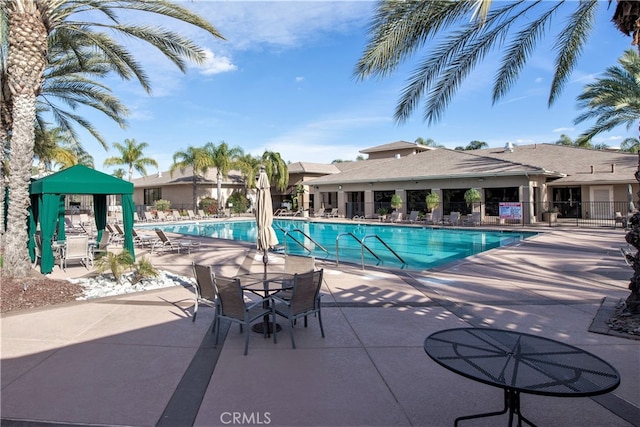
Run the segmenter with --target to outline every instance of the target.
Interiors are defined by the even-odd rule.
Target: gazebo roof
[[[32,182],[30,186],[30,194],[133,194],[134,188],[133,184],[110,175],[103,173],[82,165],[76,165]]]

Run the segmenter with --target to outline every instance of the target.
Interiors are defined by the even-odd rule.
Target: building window
[[[161,199],[162,197],[162,193],[161,188],[147,188],[149,189],[144,189],[144,204],[147,205],[153,205],[155,201]]]
[[[519,195],[519,187],[505,187],[503,188],[484,188],[485,200],[485,214],[492,216],[499,216],[499,202],[520,202]]]

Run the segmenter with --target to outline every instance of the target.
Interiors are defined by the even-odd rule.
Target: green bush
[[[209,214],[216,214],[218,210],[218,203],[216,199],[209,197],[205,197],[207,198],[204,198],[199,202],[198,207],[204,211]]]
[[[392,208],[397,209],[401,208],[402,206],[402,200],[400,196],[396,194],[394,194],[391,198],[390,205]]]
[[[242,193],[238,192],[234,192],[229,198],[226,203],[232,203],[232,212],[238,214],[247,212],[250,202]]]
[[[167,211],[170,209],[171,203],[170,201],[163,199],[159,199],[154,202],[154,206],[156,210],[163,211]]]

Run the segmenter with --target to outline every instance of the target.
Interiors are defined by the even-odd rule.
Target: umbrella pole
[[[264,280],[268,279],[267,278],[267,271],[268,257],[267,250],[263,249],[263,255],[264,273]]]

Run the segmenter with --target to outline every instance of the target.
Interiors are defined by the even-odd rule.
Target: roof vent
[[[513,144],[511,142],[507,142],[505,145],[505,153],[506,151],[510,152],[513,152],[514,148]]]
[[[159,170],[157,176],[158,174],[158,178],[162,177],[162,172],[160,171]]]
[[[395,159],[398,159],[402,156],[398,153],[396,153],[394,156]]]

